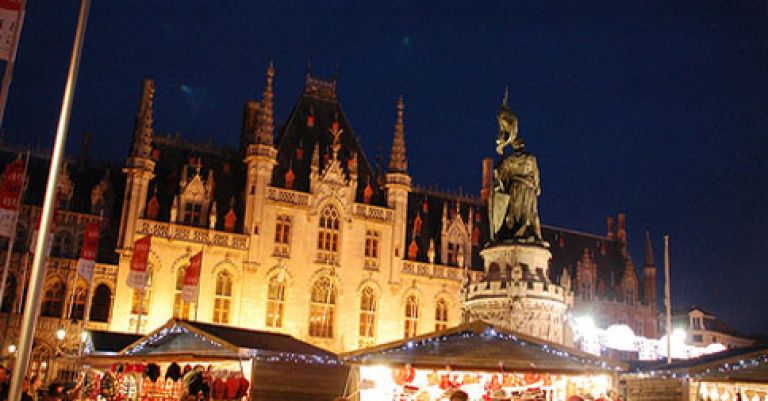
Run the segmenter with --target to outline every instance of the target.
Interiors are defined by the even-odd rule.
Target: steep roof
[[[308,75],[304,92],[295,105],[284,126],[280,128],[277,142],[278,156],[278,164],[273,171],[272,185],[285,188],[285,175],[291,168],[295,177],[292,189],[309,192],[312,157],[317,145],[320,166],[323,167],[332,152],[331,147],[333,140],[330,130],[336,121],[341,132],[340,138],[341,148],[338,154],[345,174],[349,175],[348,164],[353,155],[357,155],[357,170],[358,182],[356,201],[362,201],[364,188],[370,183],[373,194],[370,202],[379,205],[385,205],[385,194],[378,184],[373,170],[370,165],[349,121],[336,97],[335,88],[335,81],[323,81]]]

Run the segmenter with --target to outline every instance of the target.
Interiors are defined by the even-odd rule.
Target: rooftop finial
[[[144,79],[142,83],[142,92],[135,121],[134,132],[134,139],[132,156],[146,158],[150,156],[153,137],[153,102],[155,91],[155,84],[153,79]]]
[[[273,145],[273,132],[274,128],[273,113],[273,80],[275,72],[273,62],[271,60],[266,73],[267,80],[261,107],[261,114],[257,131],[256,140],[257,144],[262,144]]]
[[[644,265],[647,266],[655,266],[652,247],[652,244],[649,231],[647,230],[646,229],[645,236],[645,261]]]
[[[397,114],[390,159],[388,167],[389,172],[407,173],[407,165],[406,150],[404,136],[404,123],[403,119],[404,115],[404,102],[402,94],[397,101]]]

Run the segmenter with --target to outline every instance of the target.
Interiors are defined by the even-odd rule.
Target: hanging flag
[[[190,258],[190,265],[186,268],[182,292],[182,297],[185,303],[192,303],[197,301],[197,297],[199,286],[202,261],[202,251],[201,251]]]
[[[18,42],[17,30],[23,20],[24,14],[20,0],[0,0],[0,59],[7,61],[14,57],[14,49]]]
[[[94,270],[100,232],[100,221],[87,223],[83,237],[83,242],[77,268],[78,273],[89,283],[92,281]]]
[[[151,242],[151,236],[149,235],[136,241],[134,245],[129,274],[127,280],[127,285],[134,289],[142,290],[146,287],[147,281],[147,275],[148,259]]]
[[[19,207],[19,200],[23,185],[25,164],[23,160],[17,159],[7,165],[3,174],[2,185],[0,185],[0,236],[11,237],[15,231],[15,223],[17,219]]]

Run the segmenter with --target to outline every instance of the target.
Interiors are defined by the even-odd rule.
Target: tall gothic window
[[[61,231],[56,233],[51,250],[52,255],[56,257],[72,257],[74,239],[72,234],[66,231]]]
[[[269,280],[267,299],[267,303],[266,326],[274,328],[282,328],[283,326],[285,299],[285,280],[276,275]]]
[[[65,299],[66,288],[62,281],[58,279],[55,279],[46,286],[42,301],[41,312],[41,316],[58,317],[62,316],[63,307]]]
[[[441,331],[447,329],[448,325],[448,302],[443,298],[439,298],[436,304],[435,311],[435,331]]]
[[[176,277],[174,297],[173,310],[173,317],[179,319],[190,319],[190,304],[185,302],[183,298],[182,294],[184,283],[184,279],[186,268],[179,268],[177,271]]]
[[[111,308],[112,298],[112,294],[111,290],[107,285],[102,283],[97,286],[92,297],[92,303],[90,311],[90,321],[99,322],[109,322],[109,312]]]
[[[278,215],[276,219],[275,238],[275,255],[286,256],[290,253],[290,242],[291,220],[289,216],[285,215]]]
[[[459,243],[451,242],[449,241],[447,245],[448,245],[447,259],[447,264],[452,265],[456,265],[457,263],[457,259],[459,247]]]
[[[329,278],[324,277],[317,280],[313,286],[311,296],[309,331],[309,335],[314,337],[333,338],[334,334],[335,309],[336,303],[336,290],[335,286]]]
[[[406,298],[405,307],[405,314],[404,337],[408,338],[416,336],[418,331],[419,305],[417,297],[415,295],[411,295]]]
[[[360,310],[359,332],[360,340],[360,345],[363,346],[372,345],[376,334],[376,320],[377,300],[374,290],[370,287],[366,287],[361,291]]]
[[[626,292],[626,301],[630,306],[633,305],[634,305],[634,290],[632,289],[627,289]]]
[[[229,323],[231,310],[232,286],[232,277],[230,273],[226,271],[222,271],[217,274],[216,283],[216,287],[214,303],[214,312],[213,321],[216,323]]]
[[[77,320],[82,320],[84,316],[85,307],[86,303],[86,289],[85,285],[81,285],[76,288],[75,294],[72,300],[72,303],[69,314],[70,319]]]
[[[339,229],[340,225],[339,220],[339,215],[337,209],[331,205],[326,205],[320,216],[318,238],[318,249],[320,252],[320,259],[334,261],[337,257],[339,242]]]
[[[365,247],[364,251],[365,261],[365,267],[371,269],[377,269],[379,264],[379,242],[380,234],[378,231],[368,230],[366,232]]]
[[[17,284],[16,276],[9,273],[7,279],[1,307],[0,312],[4,313],[8,313],[12,310],[15,298],[16,298]]]
[[[43,345],[38,345],[33,348],[30,362],[29,373],[31,376],[35,375],[39,377],[44,384],[46,381],[48,371],[52,357],[52,353],[51,349]]]

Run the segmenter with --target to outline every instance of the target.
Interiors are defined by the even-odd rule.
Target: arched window
[[[55,234],[52,249],[52,255],[56,257],[72,257],[74,239],[72,234],[67,231],[61,231]]]
[[[69,318],[73,320],[82,320],[84,316],[85,307],[86,303],[86,288],[84,284],[82,284],[77,286],[72,302],[69,313]]]
[[[359,332],[360,340],[360,345],[363,346],[372,345],[376,334],[376,319],[377,301],[375,291],[370,287],[366,287],[361,291],[360,310]]]
[[[419,305],[417,297],[415,295],[411,295],[406,298],[405,307],[405,316],[404,337],[408,338],[412,337],[416,335],[418,331]]]
[[[30,377],[36,375],[40,378],[42,383],[46,383],[47,374],[50,364],[52,356],[51,349],[43,345],[36,345],[32,350],[29,372]]]
[[[309,329],[309,335],[314,337],[333,338],[334,334],[335,307],[336,303],[336,288],[329,278],[324,277],[317,280],[313,286],[311,294],[310,316]]]
[[[17,284],[16,276],[9,273],[7,279],[1,307],[0,310],[3,313],[8,313],[12,310],[15,298],[16,298]]]
[[[448,325],[448,302],[443,298],[437,300],[435,311],[435,331],[441,331],[447,329]]]
[[[13,246],[13,250],[16,252],[22,252],[27,250],[28,244],[28,231],[26,227],[21,224],[17,224],[16,235]]]
[[[146,277],[147,283],[143,290],[132,289],[132,293],[131,314],[141,314],[145,316],[148,314],[152,295],[152,281],[153,279],[151,269],[148,269]]]
[[[290,254],[291,222],[290,216],[284,215],[278,215],[276,219],[275,237],[274,239],[275,245],[274,252],[276,255],[287,256]]]
[[[66,287],[60,279],[54,279],[46,286],[42,301],[41,312],[41,316],[56,317],[61,317],[65,298]]]
[[[319,259],[326,261],[335,261],[337,257],[339,242],[339,215],[337,209],[331,205],[326,205],[320,216],[318,238],[318,243]]]
[[[634,294],[634,290],[630,288],[629,287],[626,291],[626,301],[630,306],[633,305],[634,305],[635,296]]]
[[[92,297],[90,315],[90,321],[97,322],[109,322],[109,313],[111,308],[112,296],[111,290],[107,285],[102,283],[97,286]]]
[[[268,285],[267,304],[266,327],[279,328],[283,327],[285,296],[285,279],[279,275],[275,275],[270,280]]]
[[[216,323],[229,323],[230,319],[232,290],[232,275],[227,271],[222,271],[217,274],[216,281],[216,285],[214,302],[213,321]]]
[[[182,292],[184,284],[184,279],[186,268],[178,268],[176,276],[174,297],[173,310],[173,317],[179,319],[190,319],[190,304],[185,302],[182,296]]]

